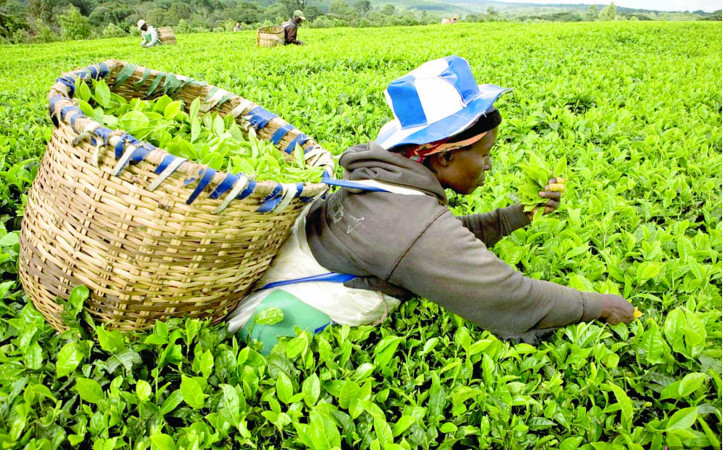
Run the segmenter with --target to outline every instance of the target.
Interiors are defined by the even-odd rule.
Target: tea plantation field
[[[0,444],[4,448],[288,448],[421,449],[434,448],[646,449],[721,448],[721,23],[605,23],[569,24],[467,24],[406,28],[299,30],[306,47],[257,49],[254,33],[179,35],[177,47],[140,48],[136,38],[0,47],[0,304]],[[520,175],[519,165],[530,152],[553,164],[565,156],[570,180],[562,209],[499,242],[493,251],[528,275],[582,289],[623,294],[645,313],[630,325],[582,324],[563,328],[535,346],[500,340],[421,298],[405,303],[380,326],[332,327],[317,336],[304,334],[280,344],[267,358],[223,330],[197,321],[158,323],[151,333],[126,336],[98,329],[98,338],[72,330],[59,336],[29,304],[17,280],[18,236],[24,202],[52,129],[47,114],[47,91],[61,72],[114,58],[202,80],[248,98],[285,118],[337,155],[350,145],[368,141],[391,115],[381,94],[387,83],[428,60],[453,54],[468,58],[478,81],[515,88],[496,103],[504,118],[486,186],[471,196],[450,199],[455,213],[481,212],[516,202]]]

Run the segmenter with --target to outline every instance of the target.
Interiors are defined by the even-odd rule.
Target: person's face
[[[296,24],[301,24],[302,20],[300,17],[296,17],[295,16],[294,21]]]
[[[498,127],[491,130],[481,139],[467,148],[453,151],[446,155],[442,154],[433,155],[430,164],[442,186],[446,188],[451,189],[460,194],[470,194],[484,184],[485,172],[491,169],[491,159],[490,152],[496,140]]]

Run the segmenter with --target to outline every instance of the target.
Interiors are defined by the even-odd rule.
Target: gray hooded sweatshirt
[[[341,157],[340,163],[345,169],[345,178],[353,181],[371,179],[421,191],[426,195],[409,195],[341,189],[312,205],[307,218],[306,232],[311,251],[319,263],[331,271],[359,276],[345,284],[350,287],[377,290],[402,299],[416,295],[426,298],[481,327],[503,336],[519,336],[582,321],[598,319],[602,309],[601,294],[581,292],[571,288],[527,277],[495,256],[489,249],[502,238],[518,228],[528,225],[529,220],[519,205],[484,213],[457,217],[448,209],[445,191],[431,170],[422,164],[385,150],[374,142],[349,148]]]

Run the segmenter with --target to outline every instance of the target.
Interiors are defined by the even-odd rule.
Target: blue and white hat
[[[477,85],[466,59],[454,55],[449,57],[433,60],[425,63],[408,74],[391,82],[385,91],[387,101],[396,118],[382,127],[375,141],[379,145],[386,149],[407,144],[420,145],[445,139],[464,130],[476,122],[479,117],[489,111],[494,110],[493,103],[502,93],[512,90],[489,84]]]

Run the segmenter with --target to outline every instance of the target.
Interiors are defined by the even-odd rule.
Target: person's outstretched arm
[[[521,205],[514,205],[506,208],[499,208],[490,212],[477,214],[458,216],[466,228],[474,234],[476,238],[482,241],[488,248],[493,246],[502,238],[510,234],[517,229],[527,226],[530,222],[529,217],[525,214]]]
[[[554,328],[577,322],[606,319],[612,323],[632,321],[633,307],[621,297],[580,291],[550,282],[533,279],[525,276],[498,258],[466,228],[461,226],[458,219],[450,212],[446,212],[436,219],[404,254],[386,280],[422,296],[459,315],[485,329],[504,335],[522,334],[530,330]]]

